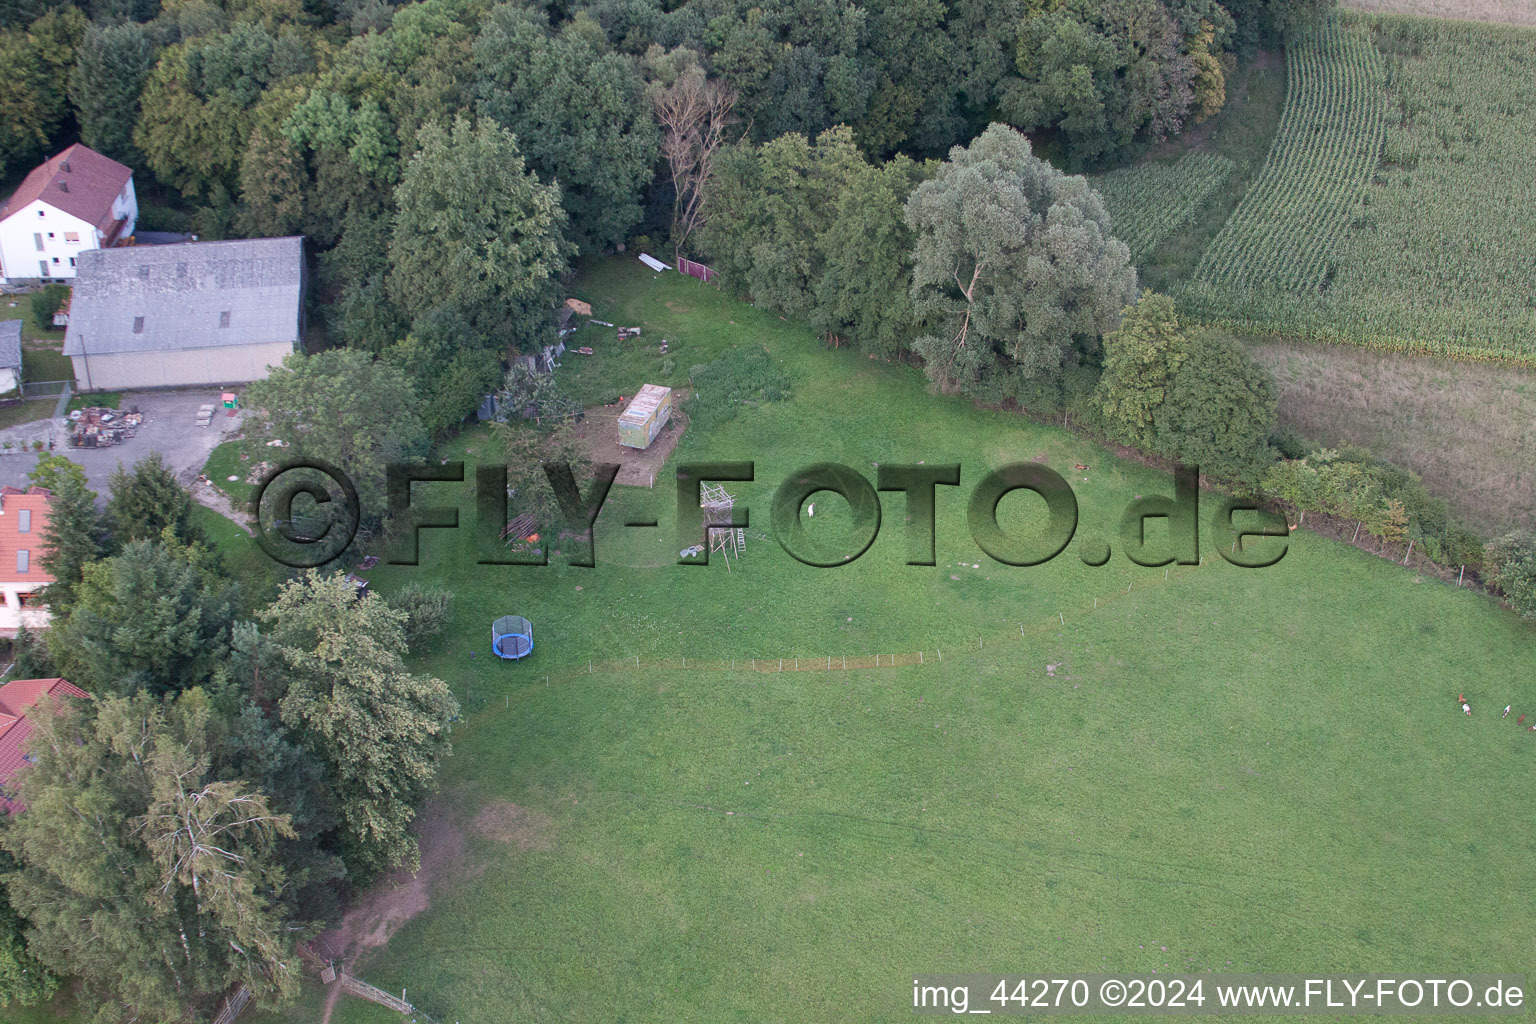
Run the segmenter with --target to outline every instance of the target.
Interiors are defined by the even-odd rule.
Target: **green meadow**
[[[1143,568],[1124,557],[1118,517],[1138,495],[1172,494],[1172,474],[1124,461],[1068,432],[929,392],[920,371],[824,348],[808,329],[753,310],[700,283],[617,259],[587,268],[575,287],[600,319],[644,326],[648,345],[667,337],[676,366],[664,380],[660,355],[592,333],[595,353],[569,375],[584,401],[650,381],[686,386],[689,365],[762,344],[794,382],[787,400],[748,407],[710,433],[689,429],[655,489],[616,487],[597,524],[596,567],[478,565],[470,485],[417,484],[418,504],[461,504],[463,529],[423,532],[419,566],[379,566],[370,576],[384,592],[416,580],[454,590],[453,624],[420,666],[450,682],[465,705],[439,795],[423,814],[423,902],[352,969],[441,1021],[758,1021],[907,1020],[913,972],[1536,971],[1536,924],[1528,896],[1536,855],[1529,787],[1536,737],[1498,715],[1505,703],[1536,712],[1530,628],[1489,600],[1304,531],[1248,544],[1288,546],[1278,565],[1243,570],[1220,559],[1202,494],[1202,565]],[[798,469],[820,460],[848,464],[873,481],[878,463],[961,463],[961,486],[938,488],[937,566],[905,565],[904,496],[882,494],[883,529],[863,557],[827,570],[797,563],[770,536],[773,490]],[[1018,569],[987,558],[965,527],[970,490],[991,467],[1040,460],[1069,479],[1081,508],[1077,539],[1051,563]],[[750,511],[747,552],[730,566],[680,567],[671,472],[681,462],[754,460],[755,480],[726,485]],[[534,621],[536,649],[526,662],[501,662],[489,652],[491,619],[512,612]],[[809,537],[830,551],[851,543],[846,502],[822,492]],[[1015,493],[998,508],[1005,528],[1025,534],[1044,522],[1039,499]],[[489,463],[499,454],[490,432],[472,429],[438,454]],[[336,1024],[401,1019],[375,1005],[345,998],[333,1010]],[[323,993],[314,988],[280,1019],[318,1021]],[[1110,541],[1112,560],[1094,568],[1078,557],[1083,538]],[[405,892],[404,875],[379,890]]]

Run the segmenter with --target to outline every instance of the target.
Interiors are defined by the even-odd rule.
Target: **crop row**
[[[1223,156],[1194,151],[1168,163],[1153,163],[1116,170],[1091,178],[1090,182],[1101,194],[1110,213],[1112,232],[1129,246],[1133,260],[1139,263],[1154,252],[1164,240],[1193,221],[1211,196],[1224,186],[1236,169],[1236,163]]]
[[[1347,14],[1290,48],[1288,104],[1270,156],[1253,188],[1204,254],[1196,278],[1178,290],[1189,315],[1241,329],[1283,333],[1404,351],[1536,364],[1536,131],[1536,31],[1442,21]]]

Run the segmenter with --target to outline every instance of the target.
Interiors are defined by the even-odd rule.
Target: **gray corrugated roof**
[[[64,355],[195,349],[298,340],[303,273],[302,237],[292,237],[89,250],[79,254]]]
[[[22,365],[21,338],[22,320],[0,320],[0,368],[14,368],[19,369]]]

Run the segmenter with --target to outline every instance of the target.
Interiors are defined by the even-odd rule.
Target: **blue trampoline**
[[[492,625],[492,649],[494,654],[503,659],[518,660],[530,654],[533,648],[532,625],[525,617],[511,615],[498,618]]]

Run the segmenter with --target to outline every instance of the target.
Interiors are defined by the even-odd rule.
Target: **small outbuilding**
[[[672,407],[672,393],[670,388],[646,383],[640,390],[617,420],[620,445],[640,449],[648,447],[669,420]]]
[[[20,320],[0,320],[0,395],[18,389],[22,380],[22,365],[21,330],[24,323]]]

